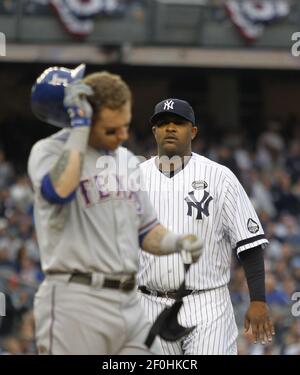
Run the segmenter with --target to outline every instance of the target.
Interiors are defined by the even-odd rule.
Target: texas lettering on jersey
[[[122,200],[125,199],[134,202],[136,205],[138,212],[141,212],[141,204],[138,197],[136,191],[124,190],[124,184],[121,182],[124,180],[125,176],[110,175],[109,179],[113,186],[111,186],[104,180],[107,180],[106,176],[100,174],[89,178],[86,178],[80,181],[80,191],[82,199],[86,207],[89,207],[100,203],[105,201],[109,199],[118,199]]]

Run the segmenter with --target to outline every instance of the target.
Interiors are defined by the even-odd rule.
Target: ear
[[[195,126],[193,126],[191,130],[192,136],[191,135],[192,140],[194,140],[198,132],[198,128]]]
[[[154,126],[152,126],[152,132],[155,137],[156,134],[156,127]]]

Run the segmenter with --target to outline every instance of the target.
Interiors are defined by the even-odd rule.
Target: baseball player
[[[230,266],[232,251],[237,254],[244,268],[249,289],[251,302],[245,317],[245,331],[251,329],[256,340],[271,341],[274,330],[265,301],[264,269],[263,250],[267,243],[262,227],[254,209],[243,188],[235,176],[229,169],[202,156],[192,152],[191,141],[196,137],[197,131],[193,109],[186,101],[175,99],[167,99],[157,104],[150,121],[158,149],[158,156],[150,159],[141,164],[146,186],[150,199],[156,210],[160,222],[170,230],[180,233],[192,232],[204,240],[203,254],[197,263],[192,265],[186,277],[186,289],[183,306],[179,312],[179,323],[187,327],[197,325],[196,329],[182,340],[175,343],[160,341],[165,354],[237,354],[236,338],[238,334],[227,284],[230,278]],[[176,254],[159,258],[140,251],[140,269],[138,279],[141,301],[148,316],[152,322],[164,308],[173,304],[176,292],[184,277],[184,273],[180,257]]]
[[[84,65],[72,70],[61,68],[48,68],[38,79],[32,90],[32,107],[35,114],[40,118],[63,129],[51,136],[38,142],[33,146],[29,159],[28,168],[35,192],[35,223],[40,250],[42,267],[46,276],[35,297],[34,308],[38,353],[56,354],[150,354],[144,343],[150,325],[140,305],[135,286],[135,277],[138,267],[138,252],[139,246],[153,254],[164,255],[183,249],[190,253],[194,262],[201,255],[202,243],[194,235],[180,236],[167,231],[159,222],[146,194],[135,183],[138,178],[135,172],[139,170],[137,160],[130,151],[119,145],[128,138],[128,128],[131,118],[131,93],[129,87],[119,76],[104,72],[95,73],[84,77]],[[155,342],[150,353],[160,353],[159,346]]]

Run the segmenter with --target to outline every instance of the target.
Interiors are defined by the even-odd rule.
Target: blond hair
[[[131,101],[131,91],[129,87],[122,79],[119,75],[113,74],[106,71],[98,72],[86,76],[83,80],[86,84],[92,87],[94,94],[88,97],[88,99],[92,106],[94,114],[97,115],[102,107],[105,107],[114,110],[119,108]]]

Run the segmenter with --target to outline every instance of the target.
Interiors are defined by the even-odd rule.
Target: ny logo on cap
[[[173,111],[174,101],[172,100],[166,100],[164,104],[164,110],[168,110],[172,109]]]

